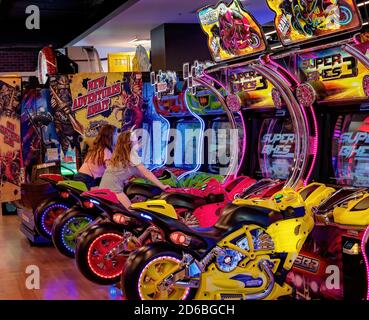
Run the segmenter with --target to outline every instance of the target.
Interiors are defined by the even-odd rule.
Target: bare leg
[[[131,205],[132,204],[128,197],[123,193],[118,193],[116,194],[118,199],[124,207],[128,210],[130,210],[129,208]]]

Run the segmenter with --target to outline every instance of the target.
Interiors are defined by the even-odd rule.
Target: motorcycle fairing
[[[67,189],[72,189],[78,192],[83,192],[88,191],[88,189],[86,185],[83,182],[79,181],[67,180],[65,180],[58,183],[57,184],[58,187],[63,187]]]
[[[178,219],[177,213],[176,212],[173,206],[169,204],[164,200],[150,200],[152,201],[148,201],[139,203],[135,203],[131,205],[132,208],[138,210],[142,209],[142,210],[151,212],[157,214],[163,215],[173,219]]]

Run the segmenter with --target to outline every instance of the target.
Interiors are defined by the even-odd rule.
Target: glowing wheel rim
[[[226,98],[226,102],[229,109],[233,112],[239,112],[241,109],[241,102],[239,97],[235,94],[229,94]]]
[[[91,271],[98,276],[105,279],[110,279],[118,277],[122,274],[124,265],[128,256],[118,255],[113,259],[106,259],[105,255],[118,245],[124,241],[124,237],[115,233],[107,233],[102,235],[101,235],[94,240],[89,247],[88,254],[87,253],[88,264]]]
[[[369,75],[365,75],[363,79],[362,85],[363,87],[364,92],[367,97],[369,97]]]
[[[94,220],[92,218],[84,217],[74,217],[68,221],[63,227],[61,232],[61,236],[62,242],[64,246],[69,252],[74,253],[75,253],[76,249],[76,241],[77,237],[82,230]]]
[[[64,204],[56,204],[47,208],[43,213],[41,219],[42,228],[44,232],[50,236],[52,236],[52,230],[55,220],[67,210],[70,208]]]
[[[142,300],[185,300],[190,292],[190,288],[179,287],[171,286],[166,289],[159,289],[159,285],[162,280],[166,278],[177,269],[177,266],[182,262],[178,259],[170,256],[163,256],[158,258],[154,259],[148,263],[142,271],[139,277],[138,290],[139,295]]]
[[[298,101],[302,106],[307,107],[311,106],[315,101],[316,99],[316,93],[314,89],[311,85],[307,83],[302,83],[296,90],[296,96]]]

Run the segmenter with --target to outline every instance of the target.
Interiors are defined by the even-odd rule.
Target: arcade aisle
[[[2,0],[0,7],[0,300],[97,300],[118,300],[124,316],[127,307],[136,315],[175,312],[186,304],[185,314],[205,315],[210,309],[224,315],[249,313],[244,300],[281,300],[289,306],[301,306],[300,302],[354,301],[359,305],[369,301],[369,0],[214,0],[36,1],[29,7],[24,0]],[[94,305],[80,310],[111,310]],[[11,37],[5,30],[15,30]]]

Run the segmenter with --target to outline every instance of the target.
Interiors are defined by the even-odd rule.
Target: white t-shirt
[[[100,166],[92,162],[92,159],[89,159],[83,163],[83,164],[79,170],[79,174],[80,173],[86,174],[93,177],[94,179],[102,177],[105,171],[107,165],[107,161],[111,159],[112,155],[111,151],[109,149],[105,148],[104,153],[104,161],[105,165]]]

